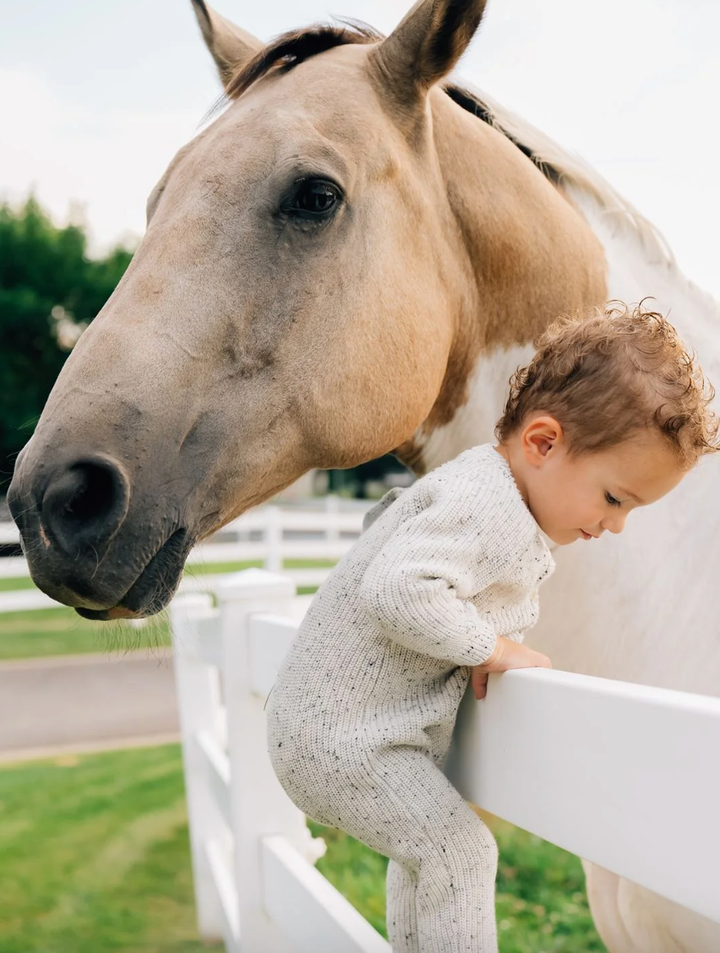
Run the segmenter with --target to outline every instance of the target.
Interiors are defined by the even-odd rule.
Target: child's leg
[[[352,800],[339,826],[390,858],[387,917],[393,953],[497,953],[494,895],[498,848],[489,830],[442,774],[425,750],[410,746],[384,749],[366,762],[365,784],[355,774]]]
[[[388,857],[405,871],[402,878],[395,867],[390,873],[388,919],[397,953],[497,953],[494,896],[498,849],[488,828],[451,785],[433,759],[433,738],[426,731],[427,744],[369,745],[364,732],[347,730],[338,735],[302,748],[290,729],[277,738],[271,731],[269,749],[276,774],[289,796],[302,811],[320,823],[338,827]],[[415,882],[415,904],[413,909],[410,882]],[[326,727],[318,718],[315,730]]]
[[[440,770],[419,750],[401,749],[386,756],[397,763],[388,766],[388,774],[397,772],[402,780],[400,788],[403,806],[395,804],[390,841],[385,852],[405,870],[405,878],[393,880],[402,889],[388,892],[388,921],[395,921],[395,935],[391,940],[394,949],[405,953],[404,934],[414,932],[409,887],[414,880],[416,946],[407,945],[408,953],[497,953],[495,909],[495,882],[497,866],[497,846],[487,827],[450,784]]]
[[[387,931],[393,953],[420,953],[417,925],[416,904],[417,878],[395,861],[390,860],[387,871],[386,889],[387,901]]]

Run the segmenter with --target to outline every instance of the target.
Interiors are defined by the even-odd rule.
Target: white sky
[[[613,0],[491,0],[481,32],[458,69],[460,77],[485,90],[590,161],[666,234],[688,276],[720,296],[720,244],[712,224],[720,214],[720,128],[717,117],[720,94],[720,5],[711,0]],[[220,91],[213,66],[201,40],[188,0],[0,0],[0,198],[21,199],[32,188],[59,221],[65,221],[74,203],[79,203],[99,249],[126,235],[143,234],[145,197],[179,146],[189,139]],[[219,11],[263,39],[305,23],[347,14],[389,32],[413,0],[216,0]]]

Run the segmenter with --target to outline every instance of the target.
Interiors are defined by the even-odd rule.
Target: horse
[[[192,0],[198,21],[223,83],[226,108],[177,154],[148,199],[147,231],[122,281],[68,358],[17,466],[8,496],[34,580],[42,590],[91,619],[142,617],[162,609],[177,585],[191,546],[313,468],[345,468],[392,451],[418,475],[492,437],[510,375],[532,352],[532,341],[558,314],[581,312],[617,297],[632,302],[650,295],[699,354],[709,378],[719,380],[718,304],[684,278],[659,233],[592,169],[498,104],[447,79],[483,18],[484,0],[420,0],[386,39],[358,25],[315,27],[284,35],[267,46],[213,11],[203,0]],[[557,570],[544,595],[540,623],[527,639],[560,669],[708,694],[720,690],[720,653],[714,620],[713,575],[720,553],[720,515],[713,505],[719,464],[708,459],[653,510],[634,513],[622,540],[601,539],[556,552]],[[598,931],[611,953],[700,953],[720,948],[720,927],[594,865],[586,865],[588,897]],[[682,837],[682,816],[657,835]]]

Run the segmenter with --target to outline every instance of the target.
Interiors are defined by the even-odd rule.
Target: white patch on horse
[[[450,423],[435,429],[428,434],[417,433],[412,440],[414,444],[422,448],[422,466],[424,470],[430,470],[451,459],[468,447],[494,440],[494,428],[503,410],[510,378],[516,369],[530,361],[534,348],[529,344],[487,354],[481,354],[469,380],[469,397],[467,403],[458,409]]]
[[[621,539],[607,538],[554,551],[558,569],[541,594],[540,622],[526,638],[529,645],[550,655],[555,668],[709,695],[719,694],[720,670],[714,578],[720,571],[720,509],[707,504],[716,498],[720,479],[720,459],[713,457],[703,460],[666,499],[632,514]],[[720,304],[685,278],[670,255],[659,254],[660,244],[649,247],[647,230],[600,207],[595,199],[574,188],[571,196],[603,242],[608,260],[608,296],[631,302],[653,295],[653,308],[668,315],[684,340],[696,349],[710,381],[720,386]],[[594,891],[592,909],[596,924],[608,942],[618,928],[632,936],[631,945],[609,946],[627,953],[670,953],[720,949],[720,926],[618,877],[609,884],[587,864],[588,884]],[[624,908],[616,899],[622,895],[633,900]],[[681,827],[676,827],[672,836],[682,836]]]

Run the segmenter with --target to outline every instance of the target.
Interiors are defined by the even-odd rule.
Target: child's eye
[[[612,496],[609,492],[605,492],[605,498],[608,503],[612,506],[620,506],[622,502]]]

